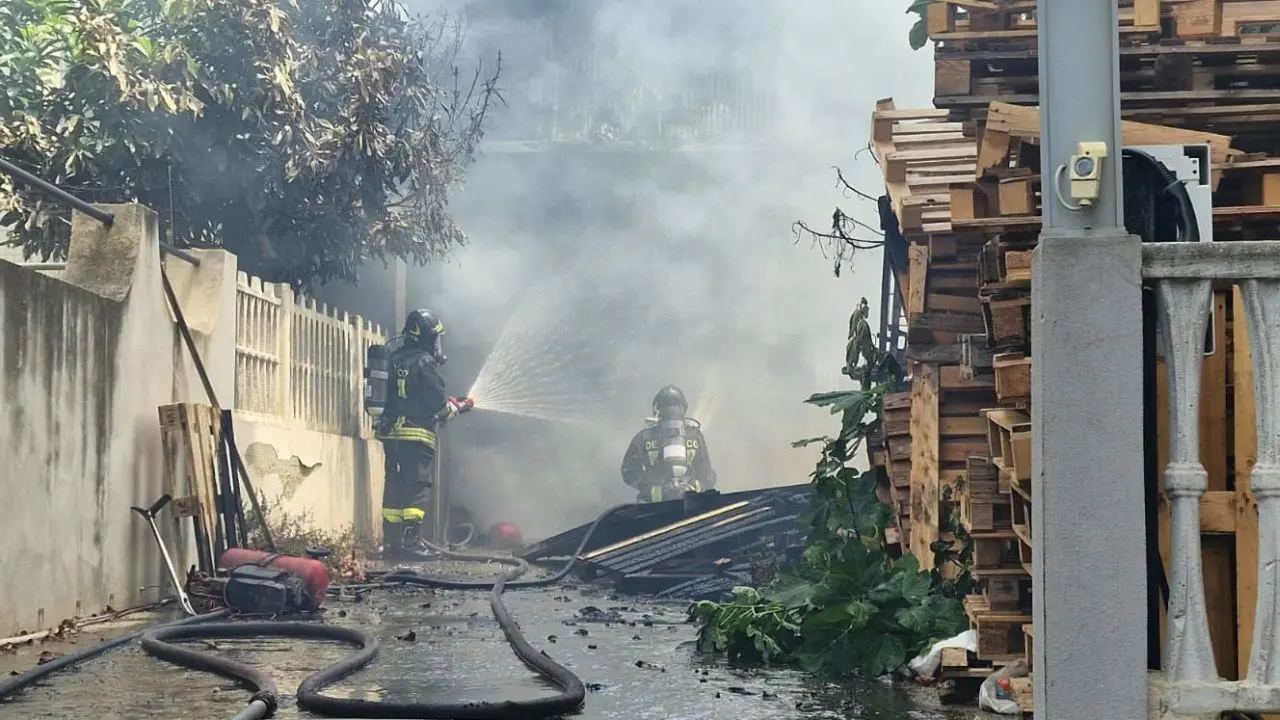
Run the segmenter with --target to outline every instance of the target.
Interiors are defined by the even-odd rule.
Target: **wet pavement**
[[[689,720],[732,717],[736,720],[847,719],[870,720],[970,720],[979,714],[973,709],[944,711],[936,706],[935,692],[876,681],[839,686],[787,669],[736,669],[693,652],[694,627],[684,622],[684,604],[660,604],[613,596],[603,588],[562,586],[507,593],[507,604],[532,643],[579,675],[589,688],[582,720]],[[401,701],[523,699],[548,694],[552,690],[514,656],[490,613],[484,592],[434,592],[422,591],[378,591],[361,602],[331,601],[327,622],[358,628],[378,638],[383,646],[373,665],[325,691],[335,697]],[[0,704],[0,718],[229,718],[245,706],[249,694],[229,680],[176,667],[150,658],[134,645],[54,676],[42,686],[27,690],[16,702]],[[283,692],[279,718],[314,717],[294,705],[293,691],[303,678],[351,652],[339,644],[277,640],[205,642],[206,649],[267,670]],[[497,573],[472,565],[462,574],[488,576]],[[98,639],[86,634],[82,644]]]

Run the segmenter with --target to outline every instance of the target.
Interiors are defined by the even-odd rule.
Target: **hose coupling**
[[[262,702],[266,707],[266,711],[265,718],[269,718],[274,717],[278,709],[278,701],[275,693],[267,690],[260,690],[252,695],[251,702]]]

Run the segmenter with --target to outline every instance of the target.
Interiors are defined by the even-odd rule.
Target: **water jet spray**
[[[474,401],[476,409],[527,418],[575,424],[594,423],[613,392],[607,383],[614,374],[609,350],[616,343],[592,337],[588,331],[594,318],[584,317],[576,308],[594,306],[584,299],[579,303],[569,294],[576,289],[557,284],[533,292],[509,318],[485,359],[467,395]]]

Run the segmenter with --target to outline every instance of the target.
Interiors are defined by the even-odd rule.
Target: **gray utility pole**
[[[1116,0],[1037,0],[1042,137],[1043,229],[1035,255],[1032,309],[1033,544],[1035,720],[1137,719],[1147,717],[1147,625],[1144,507],[1141,244],[1123,228],[1118,50],[1118,5]],[[1069,169],[1079,142],[1104,142],[1107,146],[1096,203],[1082,207],[1072,197]]]

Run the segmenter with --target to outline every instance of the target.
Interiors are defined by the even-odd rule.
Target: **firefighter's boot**
[[[421,524],[414,522],[403,523],[399,531],[399,541],[393,550],[389,555],[384,551],[384,557],[391,560],[410,561],[423,561],[437,558],[438,554],[430,549],[421,538]]]

